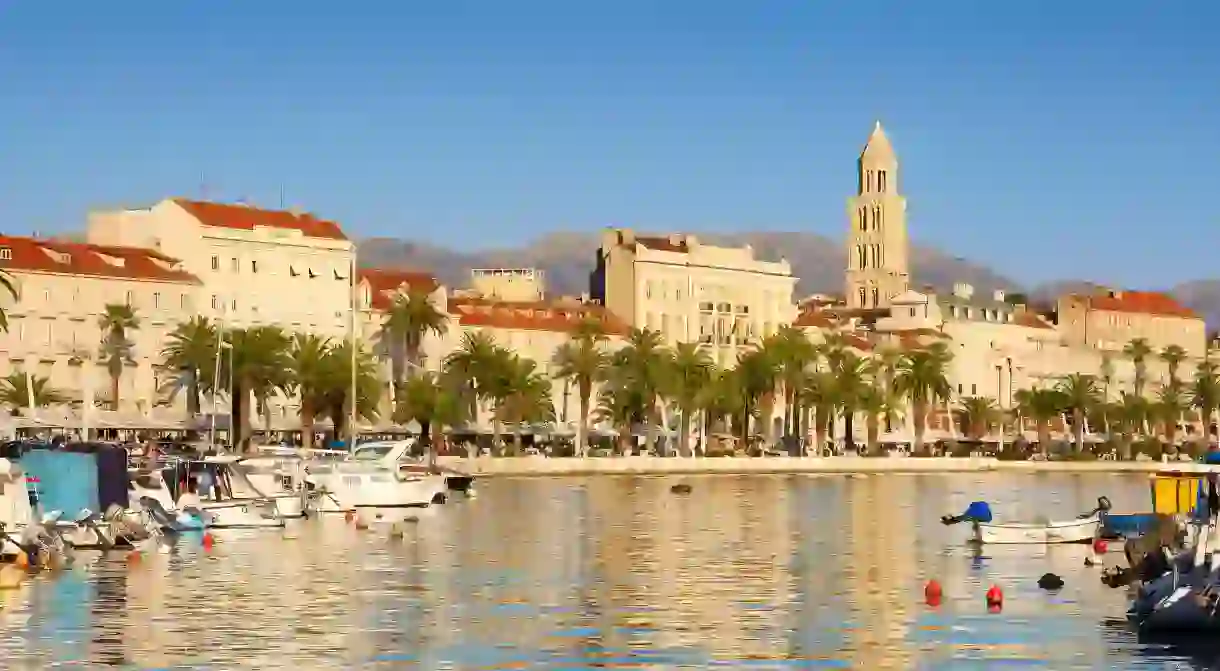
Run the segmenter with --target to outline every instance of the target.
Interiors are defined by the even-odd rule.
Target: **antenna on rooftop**
[[[285,189],[282,183],[279,189],[279,209],[282,210],[285,208]]]
[[[200,174],[199,193],[200,199],[206,201],[207,199],[207,191],[206,174],[204,170],[200,170]]]

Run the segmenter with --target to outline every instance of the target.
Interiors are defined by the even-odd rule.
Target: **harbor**
[[[1085,567],[1089,544],[969,546],[964,528],[943,526],[937,518],[985,494],[997,518],[1019,519],[1089,510],[1103,491],[1120,511],[1148,507],[1147,475],[1023,475],[984,473],[855,478],[750,475],[709,478],[494,478],[478,482],[476,499],[438,507],[434,517],[409,527],[402,538],[358,528],[338,515],[291,522],[284,530],[217,530],[209,547],[198,536],[133,564],[124,553],[82,552],[74,568],[40,574],[3,593],[3,616],[14,632],[0,646],[12,668],[48,667],[53,664],[289,668],[346,668],[400,664],[407,668],[580,668],[644,662],[665,668],[701,668],[715,661],[752,660],[753,668],[781,668],[775,659],[812,659],[829,668],[915,668],[929,664],[1025,664],[1050,668],[1158,668],[1198,653],[1141,641],[1123,617],[1127,596],[1100,583],[1103,567]],[[1038,587],[1038,577],[1047,572],[1061,576],[1066,585],[1053,594]],[[1003,609],[991,613],[984,597],[993,585],[1003,590]],[[923,588],[932,579],[944,590],[938,606],[928,606]],[[1110,543],[1107,566],[1122,557],[1118,543]],[[669,491],[679,481],[692,485],[685,496]]]

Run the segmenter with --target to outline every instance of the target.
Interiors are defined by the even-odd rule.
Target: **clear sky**
[[[919,2],[780,0],[443,0],[439,1],[115,0],[108,2],[0,0],[0,223],[10,233],[80,229],[89,207],[146,204],[174,194],[278,206],[282,187],[287,202],[338,220],[355,236],[396,236],[462,248],[512,245],[550,231],[621,225],[664,231],[806,230],[840,238],[847,227],[845,200],[854,186],[854,159],[876,118],[883,121],[900,156],[913,239],[989,265],[1026,283],[1068,277],[1152,287],[1219,275],[1213,268],[1220,230],[1214,187],[1220,174],[1220,41],[1214,37],[1220,6],[1204,2],[926,0]]]

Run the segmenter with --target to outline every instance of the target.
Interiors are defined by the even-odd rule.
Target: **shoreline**
[[[439,457],[438,465],[478,477],[566,477],[600,475],[710,475],[847,474],[940,474],[997,472],[1018,474],[1049,473],[1151,473],[1160,471],[1209,472],[1220,468],[1193,462],[1096,461],[1092,462],[1055,461],[1005,461],[984,457],[952,458],[768,457],[739,458],[729,457],[695,458],[623,457],[549,458],[535,457],[484,457],[471,459],[460,457]]]

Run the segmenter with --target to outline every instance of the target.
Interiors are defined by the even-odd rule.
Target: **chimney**
[[[964,300],[970,300],[973,296],[974,290],[973,286],[967,283],[963,283],[959,282],[954,284],[953,289],[953,295]]]
[[[1005,290],[998,289],[993,292],[993,297],[994,301],[999,302],[1004,302],[1006,297]]]

